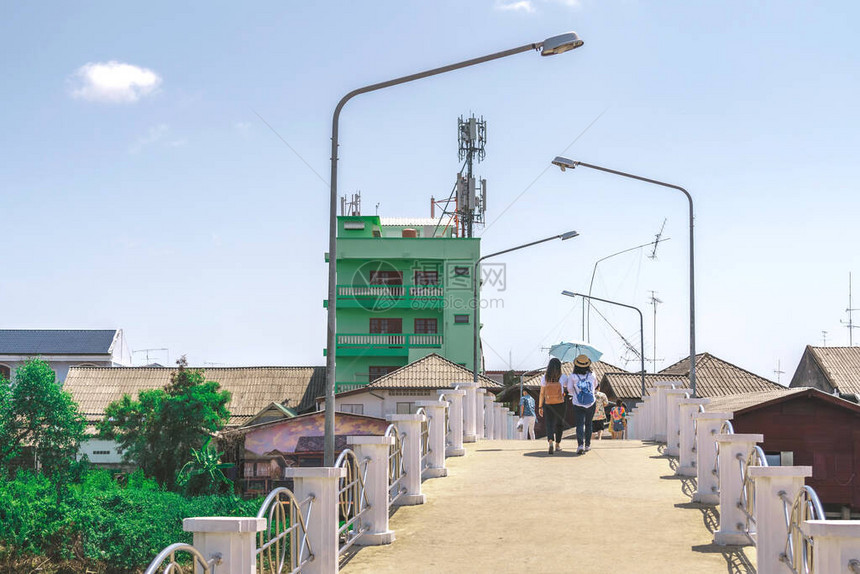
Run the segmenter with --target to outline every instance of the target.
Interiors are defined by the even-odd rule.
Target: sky
[[[328,185],[332,112],[339,99],[354,88],[530,43],[574,29],[585,40],[582,48],[547,59],[531,52],[354,98],[341,113],[339,190],[361,193],[365,215],[429,217],[430,196],[447,196],[459,168],[456,119],[474,113],[488,121],[486,158],[475,171],[489,182],[487,225],[477,231],[485,254],[574,229],[580,237],[535,247],[494,260],[505,265],[505,289],[487,287],[482,297],[496,301],[481,315],[488,368],[540,368],[552,343],[582,338],[582,306],[559,292],[587,291],[594,271],[593,295],[638,307],[644,313],[647,370],[665,367],[689,355],[689,207],[681,192],[581,168],[563,173],[549,165],[556,154],[679,185],[695,200],[696,347],[775,381],[788,382],[807,344],[848,345],[848,273],[860,284],[856,223],[860,200],[855,169],[860,140],[860,54],[854,41],[860,6],[856,2],[563,0],[194,3],[4,2],[0,10],[0,152],[0,262],[0,328],[122,328],[137,363],[174,361],[183,353],[193,365],[324,365]],[[592,311],[590,339],[610,363],[633,370],[639,366],[621,336],[639,348],[639,320],[635,311],[603,304]],[[604,257],[652,240],[666,222],[654,259],[648,248],[594,263]],[[655,350],[653,292],[657,296]]]

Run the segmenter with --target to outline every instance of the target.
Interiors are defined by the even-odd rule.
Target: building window
[[[414,334],[438,334],[438,323],[436,318],[416,318],[414,321]]]
[[[368,369],[368,377],[370,383],[377,379],[399,368],[398,366],[370,366]]]
[[[109,450],[94,450],[92,454],[95,455],[109,455],[111,454]]]
[[[6,380],[10,380],[11,378],[11,368],[8,366],[4,364],[0,364],[0,377],[4,378]]]
[[[396,414],[413,414],[415,402],[397,402],[396,407]]]
[[[461,314],[457,315],[454,315],[454,323],[457,324],[468,324],[469,322],[469,315],[465,314]]]
[[[403,279],[402,272],[398,271],[370,271],[370,285],[403,285]]]
[[[435,270],[416,270],[414,273],[414,285],[439,285],[438,276],[438,272]]]
[[[371,334],[390,334],[388,333],[398,334],[402,333],[402,318],[371,318],[369,321],[369,329]]]
[[[364,415],[364,404],[342,404],[340,407],[340,412],[344,413],[360,415]]]

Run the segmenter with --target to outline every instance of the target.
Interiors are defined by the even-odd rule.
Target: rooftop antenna
[[[648,257],[651,259],[656,259],[656,254],[658,245],[661,241],[661,238],[668,218],[664,218],[664,221],[659,232],[655,236],[655,241],[653,242],[653,246],[652,253]]]
[[[849,336],[849,346],[853,346],[853,330],[860,327],[860,326],[854,325],[853,320],[853,311],[860,311],[860,309],[852,308],[852,275],[849,271],[849,295],[848,308],[845,310],[848,314],[848,321],[839,321],[848,328]]]
[[[822,330],[821,332],[823,341],[823,346],[826,347],[827,335],[828,332],[826,330]]]
[[[462,237],[473,237],[473,224],[478,223],[483,224],[486,207],[486,179],[476,180],[473,170],[474,163],[483,161],[485,154],[485,147],[487,139],[486,121],[472,114],[467,119],[462,116],[458,119],[458,158],[464,162],[464,167],[458,175],[456,189],[457,203],[457,211],[459,216]]]
[[[132,354],[139,353],[145,353],[145,363],[146,365],[150,364],[150,352],[155,351],[165,351],[167,355],[167,363],[170,364],[169,353],[169,348],[149,348],[147,349],[141,349],[132,351]]]
[[[341,196],[341,216],[361,216],[361,193],[360,190],[349,196]]]
[[[663,303],[663,301],[656,297],[656,291],[650,290],[651,296],[649,303],[653,306],[653,338],[652,345],[653,343],[652,358],[651,360],[653,364],[654,373],[657,373],[657,363],[658,361],[656,352],[657,330],[657,305]],[[659,240],[659,232],[657,235],[657,240]],[[656,242],[655,244],[655,252],[656,250]]]
[[[782,373],[783,375],[785,372],[781,370],[781,363],[779,359],[778,358],[778,363],[777,368],[773,371],[777,376],[777,382],[779,385],[780,381],[780,377]]]

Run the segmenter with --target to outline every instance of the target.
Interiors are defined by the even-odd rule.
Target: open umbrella
[[[588,344],[583,342],[563,342],[554,345],[550,348],[549,355],[557,358],[563,362],[570,362],[580,355],[585,355],[593,362],[599,360],[602,355],[600,351]]]

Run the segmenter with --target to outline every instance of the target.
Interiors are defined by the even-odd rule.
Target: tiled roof
[[[807,387],[799,387],[788,389],[781,389],[715,397],[711,399],[710,403],[704,406],[705,410],[711,412],[736,412],[754,406],[792,395],[806,392],[811,389]]]
[[[0,333],[0,355],[81,354],[110,354],[112,344],[118,330],[10,330],[2,329]]]
[[[218,382],[222,389],[232,392],[228,409],[231,413],[230,426],[244,423],[273,402],[283,403],[299,412],[312,408],[315,397],[324,393],[325,367],[239,367],[235,368],[205,368],[204,379]],[[89,422],[102,419],[106,406],[126,394],[136,399],[140,390],[162,388],[168,384],[174,368],[126,367],[111,368],[90,367],[71,367],[63,388],[70,392]]]
[[[854,393],[860,395],[860,347],[815,347],[809,346],[808,349],[816,362],[833,387],[842,393]]]
[[[601,361],[594,361],[592,364],[592,371],[598,383],[607,372],[626,372],[625,370],[605,362]],[[529,372],[534,374],[525,377],[523,383],[526,386],[539,386],[542,378],[547,368],[545,368]],[[562,374],[572,374],[574,366],[572,362],[564,362],[562,365]]]
[[[375,380],[364,388],[373,389],[430,388],[435,389],[450,388],[452,383],[473,381],[473,373],[464,367],[452,362],[437,354],[433,353],[404,366]],[[500,384],[487,377],[479,375],[479,386],[485,388],[502,388]]]
[[[781,390],[785,387],[714,356],[708,353],[704,353],[696,355],[696,392],[699,397],[711,397],[772,390]],[[690,362],[688,357],[660,371],[659,375],[663,376],[662,380],[680,380],[688,387],[688,381]]]
[[[639,373],[607,372],[603,378],[599,379],[602,391],[606,393],[610,398],[626,400],[641,399],[641,377]],[[657,374],[646,374],[645,379],[646,397],[650,394],[649,389],[653,387],[656,382],[677,380],[682,381],[681,377],[675,377]],[[686,379],[682,380],[686,385]]]

